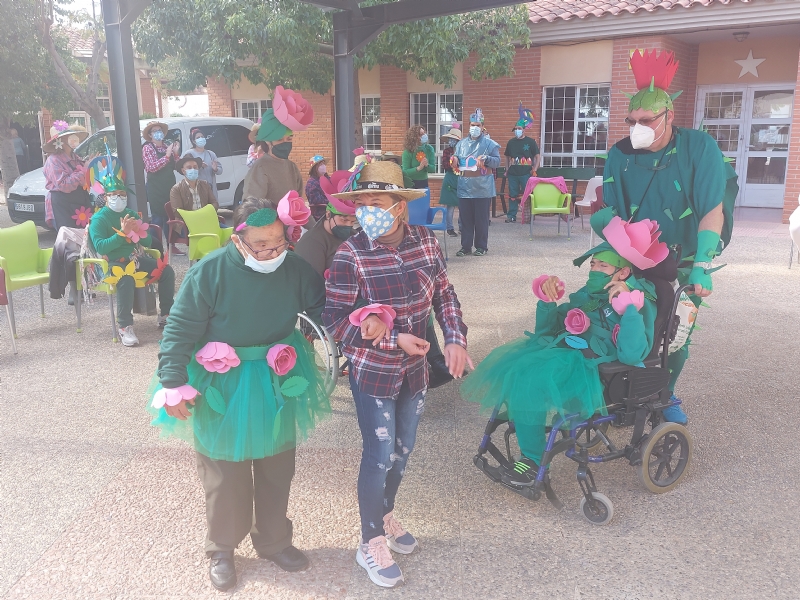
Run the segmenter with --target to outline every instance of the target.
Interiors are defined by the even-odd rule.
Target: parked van
[[[177,117],[158,119],[169,127],[165,142],[179,141],[180,157],[190,148],[189,133],[194,128],[200,129],[206,136],[207,142],[205,149],[215,152],[223,168],[223,173],[216,176],[220,207],[233,208],[241,202],[243,191],[243,182],[248,170],[246,162],[250,142],[248,136],[252,123],[249,119],[226,117]],[[20,176],[11,187],[7,201],[10,218],[16,223],[32,220],[39,226],[48,227],[45,222],[45,177],[41,168]],[[116,154],[116,140],[114,126],[109,126],[95,133],[86,139],[74,152],[82,158],[96,154],[105,154],[105,140],[112,154]],[[144,194],[140,193],[138,199],[140,211],[144,205]],[[140,130],[153,120],[140,120]],[[178,182],[183,177],[176,173]]]

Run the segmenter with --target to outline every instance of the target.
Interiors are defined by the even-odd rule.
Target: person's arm
[[[490,148],[488,149],[484,159],[484,168],[489,169],[497,169],[500,165],[499,145],[495,143],[490,145]]]
[[[419,177],[419,164],[416,160],[414,153],[404,150],[402,154],[401,165],[404,176],[408,178],[415,179]],[[416,161],[417,165],[413,165]]]
[[[150,144],[145,144],[142,149],[143,159],[145,170],[150,173],[158,171],[163,168],[171,162],[171,158],[165,155],[164,157],[159,158],[154,146]]]
[[[620,362],[630,365],[638,365],[648,356],[652,348],[653,340],[654,318],[645,319],[646,314],[655,313],[654,302],[645,299],[646,305],[640,313],[633,304],[629,304],[621,316],[620,327],[617,338],[617,357]]]
[[[431,241],[431,248],[435,256],[436,272],[434,283],[434,290],[432,302],[434,313],[444,334],[445,345],[456,344],[464,348],[467,348],[467,327],[464,322],[460,304],[453,286],[448,280],[446,265],[441,249],[435,239]]]
[[[533,147],[532,151],[533,155],[533,159],[532,174],[535,174],[538,170],[539,165],[541,157],[538,146],[535,140],[533,142]]]
[[[269,179],[266,172],[265,163],[262,159],[258,159],[248,172],[244,180],[243,197],[245,198],[250,197],[269,198]]]
[[[214,174],[219,175],[223,173],[223,167],[221,163],[214,152],[210,151],[209,152],[211,156],[212,160],[212,161],[216,161],[217,165],[217,166],[216,170],[213,170]]]
[[[313,322],[319,325],[323,324],[322,317],[322,312],[325,307],[326,301],[326,290],[324,280],[320,274],[308,268],[301,269],[302,282],[301,280],[302,299],[301,297],[303,310]]]
[[[504,156],[505,158],[504,163],[507,170],[510,166],[511,157],[511,153],[509,147],[509,146],[511,142],[508,142],[504,151]]]
[[[219,206],[218,202],[215,197],[211,185],[204,181],[197,181],[198,185],[205,183],[200,190],[200,194],[205,197],[205,204],[209,204],[213,206],[218,212]],[[201,202],[202,204],[202,197]]]
[[[436,161],[435,152],[433,146],[429,144],[425,144],[424,147],[425,154],[428,161],[428,165],[426,169],[427,173],[436,173]]]
[[[85,168],[80,164],[74,169],[70,166],[65,157],[60,157],[54,156],[48,159],[45,165],[44,172],[47,183],[50,185],[49,189],[66,193],[76,190],[85,180]]]
[[[169,202],[173,209],[176,215],[178,215],[177,210],[184,208],[180,191],[181,181],[172,187],[170,191],[170,197]]]
[[[536,334],[555,335],[563,328],[563,319],[559,319],[559,306],[554,302],[547,302],[543,300],[539,300],[536,306],[535,327],[534,331]]]
[[[187,366],[191,360],[196,345],[206,333],[212,310],[209,297],[198,281],[196,271],[185,276],[177,294],[160,342],[159,363],[157,373],[162,386],[169,389],[180,387],[188,382]]]
[[[302,197],[304,192],[302,175],[299,170],[296,164],[292,162],[295,180],[293,189],[297,192],[300,197]],[[280,201],[280,198],[275,199]]]
[[[111,252],[128,245],[130,243],[127,238],[117,234],[107,219],[107,215],[101,215],[99,213],[91,219],[89,227],[89,232],[91,240],[98,254],[106,256]]]
[[[309,233],[303,236],[295,246],[295,253],[308,263],[316,273],[322,276],[326,268],[325,246],[314,236]]]

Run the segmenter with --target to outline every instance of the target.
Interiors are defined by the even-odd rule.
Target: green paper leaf
[[[658,159],[654,159],[653,164],[654,167],[657,167],[659,162],[659,160]]]
[[[608,158],[608,154],[606,153],[602,154],[599,154],[595,155],[595,158],[601,159],[605,159],[604,160]]]
[[[709,306],[705,301],[701,301],[700,305],[701,307],[705,307],[710,308],[710,304]]]
[[[301,395],[309,386],[309,382],[304,377],[296,376],[292,376],[283,382],[279,389],[284,396],[291,397],[296,397]]]
[[[666,156],[672,155],[673,154],[677,154],[677,149],[678,148],[674,147],[668,151],[665,155]]]
[[[679,219],[682,219],[692,214],[693,214],[693,212],[691,208],[687,208],[680,216]]]
[[[607,346],[603,340],[595,336],[590,339],[589,345],[592,351],[599,356],[605,356],[608,354],[608,350]]]
[[[274,418],[272,434],[273,440],[277,441],[281,431],[282,420],[281,417],[281,413],[283,406],[281,406],[276,413]]]
[[[634,366],[640,368],[645,368],[645,364],[642,362],[632,366]]]
[[[680,192],[682,189],[680,183],[676,180],[674,180],[674,183],[676,190]]]
[[[693,254],[682,258],[681,260],[684,261],[691,262],[689,261],[694,261],[695,257],[695,255]]]
[[[613,176],[611,176],[603,180],[603,183],[612,183],[615,181]]]
[[[674,221],[673,214],[672,216],[672,212],[669,208],[665,208],[663,212],[664,212],[667,217],[672,221]]]
[[[224,415],[226,411],[226,406],[225,401],[221,393],[214,386],[208,386],[203,394],[203,395],[209,407],[220,415]]]
[[[732,163],[734,160],[734,159],[730,157],[724,156],[723,159],[724,162],[728,163]]]

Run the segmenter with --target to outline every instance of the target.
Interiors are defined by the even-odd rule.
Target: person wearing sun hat
[[[343,242],[333,258],[326,284],[326,303],[323,315],[324,324],[342,346],[342,352],[350,361],[350,383],[363,442],[358,484],[358,499],[361,522],[361,538],[356,555],[357,564],[366,570],[371,581],[381,587],[396,587],[404,578],[389,550],[408,555],[417,548],[417,539],[403,528],[394,513],[396,495],[412,452],[428,386],[428,373],[425,356],[431,346],[425,339],[430,314],[434,313],[444,332],[444,355],[452,377],[461,377],[470,360],[466,350],[467,332],[456,293],[449,281],[443,255],[436,238],[427,228],[406,223],[406,203],[424,195],[424,189],[405,189],[402,167],[385,160],[361,165],[333,197],[353,202],[362,230]]]
[[[246,161],[246,165],[249,169],[263,153],[256,144],[256,136],[260,127],[261,121],[260,117],[257,122],[252,125],[249,133],[248,134],[248,138],[251,143],[250,147],[249,147]]]
[[[306,130],[312,123],[314,116],[313,108],[301,94],[292,90],[277,86],[273,93],[272,106],[262,115],[261,122],[255,137],[256,143],[264,149],[264,154],[252,166],[244,179],[244,197],[280,199],[292,189],[299,194],[303,194],[303,180],[299,168],[289,158],[292,148],[293,133]]]
[[[524,132],[533,125],[532,111],[523,108],[520,102],[519,111],[520,117],[512,129],[514,137],[507,142],[504,154],[506,158],[507,176],[509,195],[509,207],[506,222],[516,222],[517,215],[521,198],[531,174],[536,172],[540,159],[538,146],[535,140],[529,137]]]
[[[204,489],[207,527],[205,550],[209,560],[209,578],[214,588],[224,591],[237,585],[234,551],[249,534],[258,557],[270,561],[287,572],[308,569],[309,559],[293,545],[293,525],[287,514],[291,484],[295,469],[295,448],[330,410],[322,375],[316,366],[314,349],[295,326],[301,311],[318,323],[325,300],[324,280],[302,259],[289,249],[288,227],[306,223],[310,212],[294,191],[277,202],[247,197],[234,213],[234,232],[229,243],[195,264],[184,277],[161,341],[158,368],[148,395],[151,399],[148,410],[163,435],[177,437],[194,445],[198,473]]]
[[[738,190],[737,175],[713,138],[704,131],[674,126],[675,112],[674,101],[680,94],[667,92],[679,65],[672,52],[636,51],[632,55],[629,62],[639,91],[630,97],[627,120],[631,135],[619,141],[609,150],[604,169],[603,200],[607,207],[592,215],[592,228],[601,235],[605,227],[614,216],[635,222],[648,219],[658,222],[664,240],[672,250],[670,259],[680,264],[678,282],[694,284],[692,300],[698,305],[712,292],[711,274],[720,267],[712,267],[712,261],[730,242],[733,223],[733,210]],[[674,391],[676,383],[688,355],[688,345],[670,356],[670,390]],[[689,420],[679,404],[664,412],[666,420],[685,423]]]
[[[168,235],[167,218],[164,206],[169,202],[171,189],[176,183],[174,165],[180,153],[179,141],[176,140],[166,145],[165,141],[168,131],[168,127],[164,122],[152,121],[147,124],[141,133],[145,142],[142,147],[142,154],[146,176],[146,192],[153,224],[160,226],[165,236]]]
[[[588,418],[595,414],[606,414],[606,406],[598,368],[599,364],[616,360],[629,365],[640,365],[653,349],[657,310],[655,286],[650,281],[634,275],[634,268],[657,265],[667,257],[668,249],[655,233],[644,253],[636,246],[637,232],[627,231],[624,226],[602,243],[573,261],[577,267],[590,257],[591,263],[586,284],[561,304],[556,303],[565,295],[565,283],[556,276],[541,275],[533,281],[533,293],[538,299],[534,331],[495,349],[482,361],[461,387],[461,396],[468,401],[478,403],[487,411],[493,410],[501,401],[505,401],[510,420],[514,421],[522,458],[514,464],[512,484],[529,485],[535,480],[545,447],[547,426],[551,425],[554,415],[580,414],[580,418]]]
[[[495,182],[493,170],[500,166],[499,146],[483,132],[484,115],[479,107],[470,117],[469,134],[457,143],[451,164],[458,178],[457,190],[459,201],[459,212],[461,224],[461,248],[455,255],[461,257],[473,254],[473,243],[475,247],[474,256],[484,256],[488,251],[489,218],[491,198],[496,195]]]
[[[50,139],[42,146],[42,150],[48,155],[44,167],[45,185],[52,208],[56,231],[62,227],[73,227],[77,224],[71,219],[76,211],[91,206],[91,199],[87,191],[83,189],[86,176],[83,160],[74,153],[74,149],[89,135],[83,127],[75,124],[71,125],[63,121],[55,121],[50,130]]]
[[[309,176],[305,188],[305,192],[311,211],[312,216],[316,221],[325,216],[326,208],[328,204],[328,198],[320,185],[325,181],[330,182],[330,178],[327,172],[327,167],[325,159],[322,155],[317,154],[310,158],[310,165]]]
[[[451,159],[454,153],[456,144],[463,138],[459,123],[453,123],[449,132],[440,136],[448,143],[443,152],[441,162],[441,166],[444,173],[445,173],[440,193],[439,204],[446,206],[446,222],[447,234],[452,237],[459,237],[454,228],[453,221],[455,209],[458,205],[458,195],[457,191],[458,179],[453,170],[451,163]]]

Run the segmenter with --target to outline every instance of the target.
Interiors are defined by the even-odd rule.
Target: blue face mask
[[[523,130],[517,129],[515,129],[514,133],[517,139],[521,139],[523,136]]]
[[[395,204],[385,210],[375,206],[363,206],[356,209],[356,217],[363,230],[369,239],[373,241],[389,232],[393,225],[397,217],[390,212],[397,204]]]
[[[470,126],[469,132],[471,137],[476,138],[480,136],[481,132],[481,128],[478,126]]]
[[[152,133],[152,139],[156,141],[163,141],[165,136],[162,130],[157,130]]]
[[[448,143],[450,147],[455,147],[457,143],[457,141],[455,140],[450,140]]]
[[[201,148],[205,147],[207,141],[205,137],[200,137],[195,139],[195,144],[196,146]]]
[[[422,144],[424,144],[428,143],[429,139],[428,135],[426,134],[422,134],[420,140]]]
[[[185,175],[186,178],[191,181],[197,180],[199,176],[199,170],[195,169],[187,169]]]

